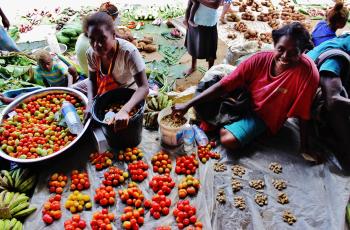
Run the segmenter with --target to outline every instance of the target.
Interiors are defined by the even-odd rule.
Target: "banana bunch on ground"
[[[0,175],[0,191],[2,190],[13,191],[23,193],[25,193],[31,190],[34,186],[36,182],[36,175],[31,173],[30,170],[26,169],[20,169],[20,168],[9,172],[9,171],[5,170],[1,170]]]
[[[172,100],[170,100],[168,96],[166,94],[160,93],[156,96],[148,96],[146,100],[148,109],[154,111],[160,111],[163,109],[172,105]]]
[[[0,219],[0,229],[3,230],[22,230],[23,228],[23,226],[21,222],[14,218],[10,219],[12,220],[8,219],[4,219],[6,220]]]
[[[3,191],[0,194],[0,219],[10,219],[14,218],[18,219],[23,218],[29,215],[35,211],[37,209],[34,207],[30,207],[30,203],[28,202],[29,198],[29,197],[22,193]],[[1,226],[0,229],[2,229]]]
[[[157,122],[159,111],[167,107],[172,106],[172,101],[166,94],[160,93],[156,96],[149,96],[146,100],[147,106],[146,110],[144,114],[144,124],[145,128],[152,129],[157,129],[158,127],[158,122]]]

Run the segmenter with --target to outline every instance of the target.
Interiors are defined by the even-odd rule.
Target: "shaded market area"
[[[73,66],[77,72],[77,79],[84,80],[88,75],[79,61],[76,43],[84,35],[82,21],[86,16],[96,12],[104,1],[63,1],[61,5],[54,3],[33,3],[33,9],[15,10],[13,5],[0,7],[10,11],[11,26],[7,32],[17,44],[19,52],[0,51],[0,89],[1,97],[11,98],[10,103],[1,102],[0,133],[0,230],[15,229],[209,229],[217,230],[240,229],[348,229],[350,219],[350,180],[328,143],[317,138],[318,130],[308,133],[313,150],[321,153],[323,159],[321,163],[308,161],[307,157],[300,154],[300,121],[290,117],[275,135],[264,134],[243,148],[231,152],[221,144],[219,132],[202,132],[203,123],[195,109],[191,108],[183,118],[172,117],[172,106],[188,101],[198,94],[196,87],[216,77],[229,75],[240,63],[259,51],[272,50],[273,46],[271,31],[296,21],[300,22],[309,32],[326,16],[326,10],[334,5],[334,1],[292,0],[270,0],[264,1],[234,0],[230,4],[234,12],[226,14],[224,23],[218,22],[218,44],[215,63],[209,70],[207,60],[198,60],[196,70],[190,75],[183,74],[191,65],[192,58],[184,45],[187,29],[184,23],[187,1],[178,1],[150,3],[128,1],[110,2],[118,6],[119,16],[114,20],[116,33],[134,45],[141,54],[150,89],[146,98],[127,113],[130,117],[127,128],[116,132],[109,123],[133,95],[134,89],[115,89],[94,98],[91,116],[85,119],[85,109],[90,106],[86,91],[74,87],[49,87],[36,81],[37,57],[44,50],[49,51],[54,63],[59,63],[68,73]],[[81,127],[72,127],[67,114],[80,122]],[[337,31],[338,35],[350,32],[347,22],[345,27]],[[204,108],[209,115],[214,109],[208,106]],[[187,132],[190,128],[192,135],[190,142]],[[220,6],[218,12],[218,17],[224,7]]]

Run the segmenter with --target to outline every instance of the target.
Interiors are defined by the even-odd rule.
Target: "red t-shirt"
[[[257,53],[243,62],[229,75],[223,78],[220,82],[226,91],[230,92],[239,87],[244,87],[250,92],[252,101],[252,107],[255,112],[265,123],[272,133],[276,133],[288,117],[297,117],[306,120],[310,119],[310,115],[311,105],[317,88],[319,83],[319,73],[313,61],[303,54],[299,64],[289,69],[274,77],[271,74],[271,68],[274,55],[274,51],[267,51]]]

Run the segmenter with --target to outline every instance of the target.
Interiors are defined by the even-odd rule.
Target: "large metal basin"
[[[19,97],[14,101],[6,107],[3,110],[0,115],[0,124],[2,124],[3,120],[7,118],[7,114],[14,110],[20,103],[29,101],[33,96],[39,97],[44,96],[51,93],[68,93],[75,96],[80,99],[85,106],[87,105],[88,101],[87,97],[82,93],[78,91],[71,88],[59,87],[51,87],[37,90],[24,95]],[[50,155],[45,156],[34,159],[20,159],[12,157],[8,155],[0,149],[0,157],[7,159],[7,160],[22,164],[39,163],[55,157],[59,155],[71,147],[76,144],[86,131],[90,123],[91,119],[89,119],[86,123],[82,132],[68,145],[56,152]]]

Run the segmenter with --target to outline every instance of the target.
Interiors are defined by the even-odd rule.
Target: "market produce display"
[[[56,37],[59,43],[61,43],[67,45],[68,48],[70,48],[74,49],[76,42],[79,36],[83,31],[82,30],[82,25],[80,24],[74,24],[70,25],[67,25],[62,28],[57,34],[56,32]]]
[[[263,180],[257,179],[252,179],[254,180],[250,180],[249,183],[250,187],[251,187],[257,190],[263,189],[265,186],[265,184]]]
[[[129,174],[114,166],[111,166],[104,174],[104,179],[102,182],[104,185],[109,186],[113,186],[115,187],[124,183],[127,178],[128,180]]]
[[[245,197],[239,196],[235,196],[234,199],[234,207],[239,208],[237,209],[244,210],[246,208],[246,204],[244,198]]]
[[[291,211],[287,210],[286,209],[283,213],[283,221],[288,223],[289,225],[293,225],[297,220],[296,218]]]
[[[205,164],[209,159],[220,159],[221,155],[219,153],[211,151],[216,145],[217,144],[213,141],[211,141],[208,145],[204,146],[199,146],[197,147],[197,151],[198,157],[201,162]]]
[[[0,140],[2,144],[1,149],[11,157],[23,159],[30,159],[47,156],[63,148],[70,143],[76,138],[76,135],[71,134],[68,130],[68,128],[60,127],[54,117],[54,114],[61,109],[62,102],[65,100],[71,102],[76,108],[78,113],[82,119],[84,108],[76,97],[65,93],[63,94],[59,93],[57,94],[50,94],[40,97],[35,97],[28,102],[21,103],[15,110],[16,114],[17,115],[4,119],[3,122],[0,126]]]
[[[96,189],[94,198],[95,202],[101,205],[102,206],[106,206],[110,205],[110,206],[114,205],[116,201],[115,200],[116,193],[112,186],[107,186],[101,185],[100,187]]]
[[[173,212],[174,217],[176,218],[177,226],[179,229],[183,229],[188,226],[190,225],[194,225],[196,228],[201,229],[202,229],[203,226],[201,222],[197,221],[196,212],[196,208],[190,204],[189,200],[184,200],[178,202],[176,207]]]
[[[267,195],[266,195],[262,193],[257,193],[254,198],[255,202],[260,206],[263,206],[268,204],[268,200]]]
[[[243,187],[243,186],[240,180],[236,179],[233,177],[231,179],[231,186],[234,193],[240,191]]]
[[[108,167],[112,165],[113,162],[112,161],[114,157],[113,153],[109,152],[111,151],[107,151],[103,153],[97,153],[99,152],[93,153],[89,156],[89,159],[92,165],[95,165],[96,170],[101,170]]]
[[[233,165],[231,169],[232,169],[233,175],[240,177],[242,177],[244,174],[245,176],[246,170],[243,166],[239,165]]]
[[[175,116],[175,117],[171,114],[165,116],[160,120],[161,124],[167,127],[173,128],[177,128],[183,126],[187,121],[188,120],[184,117]]]
[[[134,208],[130,206],[126,206],[128,207],[125,207],[122,216],[121,214],[122,227],[125,229],[137,229],[144,224],[144,209],[142,208],[134,209]]]
[[[197,169],[199,164],[194,153],[190,155],[182,156],[177,158],[176,161],[176,165],[175,170],[176,174],[183,174],[188,175],[192,174],[192,175],[196,173],[196,169]]]
[[[72,191],[77,190],[81,191],[89,188],[90,187],[90,183],[89,178],[87,172],[80,172],[77,170],[73,170],[71,174],[71,183],[70,190]]]
[[[216,199],[218,202],[223,204],[226,203],[226,194],[224,190],[225,189],[219,189],[216,196]]]
[[[166,195],[169,195],[174,187],[175,187],[175,183],[168,173],[164,175],[155,175],[149,183],[149,187],[153,190],[153,192],[157,193],[160,191]]]
[[[135,160],[140,160],[142,159],[144,155],[142,151],[136,147],[132,148],[126,148],[125,151],[121,150],[122,151],[119,151],[117,158],[119,161],[130,162],[137,161]]]
[[[3,170],[1,170],[0,175],[0,191],[5,190],[14,192],[25,193],[29,192],[35,185],[36,183],[37,175],[33,173],[28,169],[23,169],[19,168],[11,171]]]
[[[217,162],[215,162],[213,167],[214,171],[219,172],[223,172],[227,170],[227,166],[225,164]]]
[[[81,218],[79,214],[74,214],[71,219],[66,220],[64,223],[64,229],[67,230],[82,230],[86,228],[86,221]]]
[[[277,202],[281,204],[285,204],[289,203],[289,200],[287,194],[283,192],[279,192],[278,195],[278,197]]]
[[[187,175],[185,178],[184,176],[178,186],[178,192],[179,198],[184,199],[188,196],[193,196],[197,195],[198,192],[200,187],[200,181],[196,178],[195,178],[191,175]]]
[[[131,163],[128,164],[128,170],[130,174],[130,178],[134,181],[138,182],[142,182],[143,180],[147,178],[148,174],[147,171],[149,167],[144,161],[140,160],[139,161],[135,161]]]
[[[52,224],[55,220],[59,220],[61,218],[62,214],[60,203],[61,199],[61,195],[60,194],[56,194],[56,195],[51,196],[48,201],[44,203],[42,213],[43,216],[42,217],[43,222],[48,225]]]
[[[277,174],[283,173],[282,172],[282,167],[279,163],[275,162],[271,162],[273,163],[270,163],[269,168],[270,170]]]
[[[76,190],[68,196],[68,198],[65,203],[65,208],[67,209],[73,214],[77,212],[81,212],[85,209],[87,209],[88,210],[92,208],[92,204],[90,200],[90,196],[86,194],[80,192]]]
[[[144,196],[142,191],[135,182],[132,182],[128,184],[128,188],[121,190],[118,191],[119,196],[123,203],[125,203],[129,206],[133,206],[136,208],[140,208],[142,205],[144,200]]]
[[[158,95],[153,96],[149,96],[146,98],[146,102],[147,106],[144,115],[144,125],[146,128],[153,129],[157,129],[158,127],[158,120],[157,122],[159,111],[160,111],[165,108],[168,107],[172,106],[172,101],[167,95],[162,93],[158,93]]]
[[[116,104],[112,104],[108,105],[106,109],[105,108],[105,112],[112,112],[117,113],[122,109],[124,105],[123,104],[115,103]],[[139,108],[138,107],[134,107],[134,109],[133,107],[129,113],[130,118],[131,117],[138,112]]]
[[[115,218],[114,214],[108,211],[108,209],[103,209],[100,211],[94,212],[93,217],[90,223],[90,225],[92,230],[102,230],[106,229],[107,230],[111,230],[112,228],[112,222],[114,222]]]
[[[287,188],[287,182],[285,180],[281,179],[273,179],[272,183],[275,188],[276,189],[281,191],[282,190]]]
[[[151,160],[153,167],[153,172],[157,172],[157,173],[161,174],[165,173],[168,174],[171,172],[172,168],[171,160],[168,154],[162,151],[160,151],[153,156]]]
[[[150,209],[150,213],[153,217],[154,219],[158,219],[162,216],[165,216],[169,214],[170,210],[171,202],[170,198],[167,198],[161,191],[159,194],[155,194],[152,198],[152,201],[145,201],[145,208],[149,208]]]
[[[10,219],[12,220],[8,219],[0,219],[0,229],[4,229],[5,230],[9,229],[16,230],[22,230],[23,228],[23,224],[15,218]]]
[[[0,193],[0,207],[1,211],[0,214],[0,219],[3,219],[2,220],[15,218],[18,219],[22,219],[33,213],[36,209],[36,207],[30,206],[29,199],[29,197],[23,193],[14,192],[10,192],[5,190]]]
[[[68,178],[62,173],[53,173],[50,177],[48,184],[50,193],[54,193],[61,194],[63,193],[63,190],[67,183]]]

